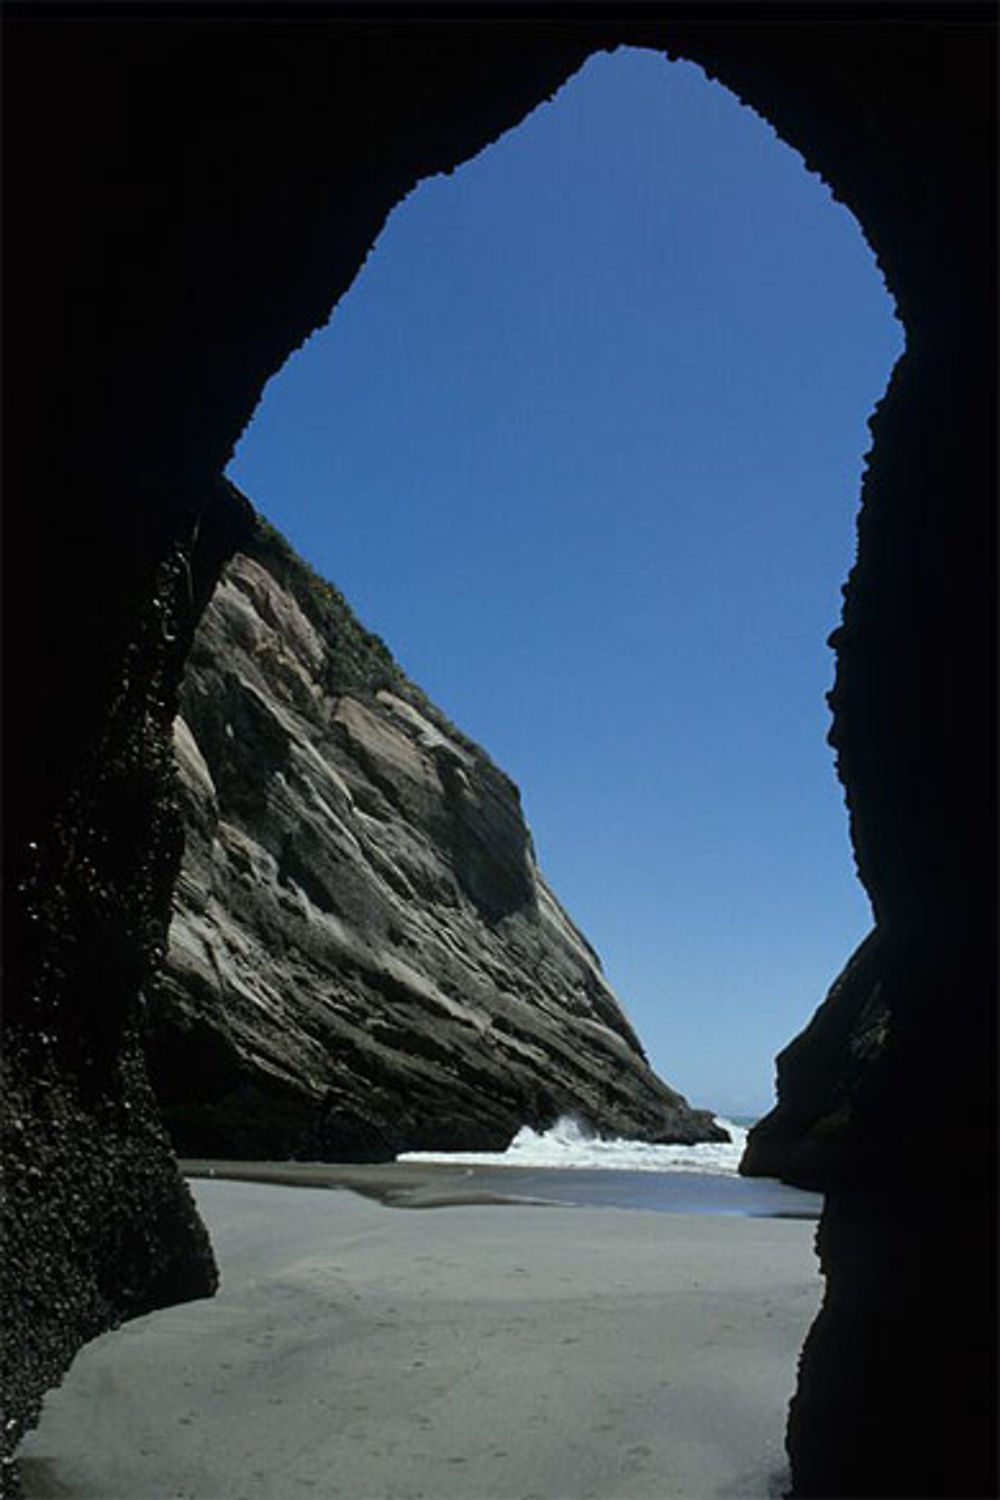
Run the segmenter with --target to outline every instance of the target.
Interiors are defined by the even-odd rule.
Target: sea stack
[[[251,542],[230,562],[200,625],[186,671],[175,734],[187,840],[164,971],[146,992],[147,1054],[151,1076],[176,1148],[182,1155],[372,1161],[416,1149],[504,1149],[523,1124],[542,1130],[568,1114],[599,1135],[682,1143],[727,1139],[709,1113],[694,1109],[655,1075],[592,950],[540,875],[516,786],[408,680],[381,641],[361,627],[338,592],[313,572],[272,528],[261,521]]]

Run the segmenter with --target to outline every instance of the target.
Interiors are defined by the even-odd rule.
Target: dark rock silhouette
[[[537,870],[516,787],[409,682],[379,640],[363,630],[340,597],[265,524],[228,566],[197,631],[185,675],[176,734],[187,835],[166,966],[145,991],[148,1067],[175,1145],[181,1155],[366,1161],[417,1149],[504,1150],[522,1124],[544,1129],[566,1114],[598,1134],[684,1143],[727,1137],[707,1113],[692,1110],[653,1074],[590,949]]]
[[[11,1445],[81,1341],[142,1307],[212,1291],[212,1261],[153,1111],[136,1046],[138,993],[162,959],[181,838],[170,773],[170,736],[184,654],[224,559],[243,543],[247,518],[219,477],[268,376],[331,311],[397,200],[422,176],[454,167],[522,118],[596,49],[633,42],[696,61],[762,114],[859,218],[906,324],[907,349],[879,411],[838,651],[833,728],[859,869],[875,910],[885,1042],[849,1089],[819,1238],[828,1294],[804,1353],[789,1433],[795,1496],[982,1496],[996,1493],[995,558],[995,8],[978,4],[732,6],[443,8],[436,13],[299,4],[242,12],[209,4],[190,12],[8,4],[5,10],[5,961],[4,1443]],[[804,1083],[794,1109],[807,1122]]]

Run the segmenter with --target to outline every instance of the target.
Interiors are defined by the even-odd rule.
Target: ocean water
[[[748,1133],[747,1127],[718,1116],[716,1122],[730,1133],[731,1144],[706,1143],[690,1146],[657,1145],[628,1139],[600,1139],[583,1129],[577,1121],[567,1117],[560,1120],[546,1132],[538,1133],[529,1127],[522,1128],[504,1153],[409,1153],[398,1157],[402,1161],[427,1162],[463,1162],[471,1165],[578,1170],[610,1170],[636,1172],[695,1172],[705,1174],[736,1175]]]
[[[730,1133],[731,1143],[666,1146],[625,1139],[601,1140],[588,1133],[574,1119],[562,1119],[542,1134],[525,1126],[504,1153],[407,1153],[398,1158],[404,1162],[440,1162],[467,1167],[467,1187],[522,1199],[554,1203],[651,1209],[655,1211],[816,1218],[822,1206],[822,1196],[786,1186],[776,1180],[741,1178],[737,1171],[749,1126],[717,1116],[718,1123]]]

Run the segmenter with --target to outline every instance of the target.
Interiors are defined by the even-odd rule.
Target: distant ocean
[[[786,1186],[776,1180],[743,1178],[737,1175],[751,1120],[717,1117],[717,1122],[730,1133],[732,1143],[667,1146],[623,1139],[603,1140],[590,1136],[573,1119],[561,1119],[546,1133],[523,1128],[504,1153],[407,1153],[397,1158],[402,1162],[439,1162],[468,1167],[469,1187],[535,1201],[594,1206],[637,1208],[673,1212],[816,1218],[822,1206],[822,1196]]]

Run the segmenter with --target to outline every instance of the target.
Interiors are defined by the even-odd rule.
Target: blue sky
[[[591,941],[658,1071],[694,1103],[735,1114],[769,1107],[775,1053],[804,1025],[871,919],[853,870],[842,800],[826,739],[833,658],[824,640],[840,618],[840,587],[854,558],[855,520],[870,413],[902,348],[902,331],[858,224],[771,128],[693,66],[627,48],[593,57],[551,102],[455,174],[426,180],[399,206],[333,319],[272,380],[228,472],[389,646],[411,677],[519,783],[543,872]]]

